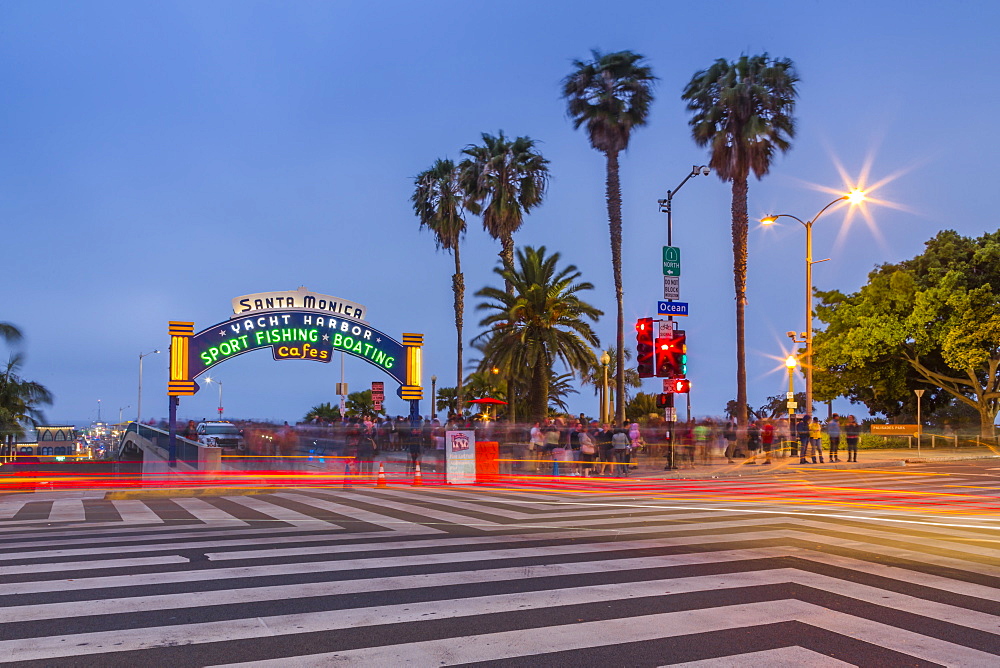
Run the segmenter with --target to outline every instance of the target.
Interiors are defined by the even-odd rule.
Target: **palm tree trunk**
[[[745,353],[745,324],[744,320],[746,300],[748,219],[747,210],[747,197],[748,189],[746,176],[735,177],[732,184],[732,201],[731,205],[734,264],[734,275],[736,307],[737,369],[737,419],[740,426],[746,425],[748,416]]]
[[[617,389],[615,393],[615,421],[619,426],[624,424],[625,367],[624,350],[624,323],[621,250],[622,243],[621,196],[620,189],[618,151],[608,151],[607,155],[606,198],[608,209],[614,282],[615,286],[617,313],[617,323],[616,340],[617,344],[615,384]]]
[[[504,269],[511,272],[514,270],[514,243],[511,233],[505,233],[500,236],[501,246],[501,252],[499,253]],[[513,287],[509,280],[505,280],[505,291],[509,294],[513,294]]]
[[[536,365],[532,372],[530,397],[532,417],[532,421],[538,421],[543,423],[547,417],[548,409],[548,385],[550,373],[550,363]]]
[[[460,414],[463,404],[463,332],[464,310],[464,276],[461,271],[459,244],[455,244],[453,250],[455,261],[455,273],[453,277],[454,304],[457,335],[457,366],[456,395],[458,411]],[[436,407],[432,407],[431,413],[435,412]]]

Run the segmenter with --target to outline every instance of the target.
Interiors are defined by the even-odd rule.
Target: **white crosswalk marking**
[[[106,501],[52,498],[26,507],[26,499],[0,525],[0,548],[5,556],[0,587],[0,656],[10,663],[33,662],[48,665],[95,665],[412,666],[511,661],[518,665],[574,666],[631,663],[712,667],[747,665],[785,666],[902,665],[923,662],[962,666],[995,666],[1000,659],[1000,564],[996,556],[1000,531],[930,521],[905,525],[857,515],[740,512],[724,505],[612,494],[524,493],[408,489],[287,490],[256,496],[158,498]],[[56,522],[46,529],[25,522]]]

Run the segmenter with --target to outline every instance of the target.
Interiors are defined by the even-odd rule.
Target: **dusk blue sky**
[[[168,346],[167,321],[194,320],[198,330],[228,318],[232,296],[302,287],[365,304],[372,326],[398,338],[404,331],[425,333],[425,384],[453,385],[455,337],[450,284],[453,263],[418,226],[409,202],[414,176],[439,157],[457,158],[483,131],[532,136],[551,162],[548,200],[528,217],[514,241],[559,250],[596,288],[584,297],[607,313],[596,327],[603,343],[614,340],[614,299],[604,192],[605,161],[567,119],[559,81],[593,48],[644,53],[659,79],[649,125],[637,130],[622,161],[626,337],[633,344],[632,321],[654,313],[663,288],[659,254],[667,234],[656,201],[708,156],[691,141],[681,90],[694,73],[721,58],[764,52],[794,60],[801,76],[795,145],[762,181],[750,181],[750,217],[777,211],[810,218],[842,188],[868,168],[867,185],[885,182],[872,194],[897,206],[869,206],[873,227],[856,215],[847,229],[843,210],[817,222],[815,244],[817,288],[855,291],[877,264],[913,257],[940,228],[975,236],[998,228],[994,207],[1000,142],[992,119],[1000,105],[996,2],[770,2],[765,3],[595,2],[46,2],[9,0],[0,4],[0,209],[5,246],[0,318],[24,329],[25,375],[48,386],[57,399],[46,415],[53,421],[92,421],[101,399],[104,419],[135,416],[139,353]],[[674,199],[675,243],[683,249],[682,298],[692,306],[687,326],[694,414],[719,414],[735,393],[734,311],[729,185],[712,176],[692,179]],[[752,225],[749,246],[747,353],[750,404],[784,391],[787,381],[778,359],[790,348],[784,332],[804,327],[804,232],[795,222],[766,230]],[[218,366],[228,416],[296,421],[317,402],[334,401],[340,363],[275,362],[262,350]],[[478,333],[475,290],[492,281],[498,248],[472,217],[463,251],[467,288],[466,338]],[[145,358],[143,417],[166,416],[166,353]],[[209,387],[181,402],[181,417],[212,416],[219,396]],[[346,375],[353,391],[389,377],[350,357]],[[570,400],[573,411],[598,412],[591,387]],[[387,382],[388,410],[407,411]]]

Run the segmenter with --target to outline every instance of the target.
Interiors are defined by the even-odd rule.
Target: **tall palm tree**
[[[2,339],[9,344],[12,343],[19,343],[23,338],[21,331],[13,324],[5,322],[0,322],[0,339]]]
[[[578,293],[593,289],[592,283],[579,281],[581,274],[573,264],[559,269],[560,253],[548,255],[544,246],[538,249],[527,247],[516,251],[517,267],[513,270],[495,267],[494,272],[513,287],[511,292],[492,287],[484,287],[475,294],[487,300],[477,305],[477,309],[492,312],[479,323],[488,329],[476,339],[483,339],[481,367],[497,366],[514,370],[515,377],[525,374],[530,378],[527,395],[532,420],[543,420],[547,414],[552,367],[558,359],[572,372],[584,373],[593,365],[595,357],[592,346],[598,345],[598,339],[587,320],[596,322],[603,312],[581,300]]]
[[[627,149],[633,129],[646,124],[653,98],[652,87],[655,79],[650,68],[643,63],[644,57],[629,50],[605,54],[593,49],[591,61],[573,61],[575,71],[563,80],[563,97],[567,100],[568,112],[577,130],[585,124],[591,146],[606,156],[606,196],[608,211],[613,272],[617,306],[617,327],[616,338],[617,360],[615,410],[616,422],[623,425],[625,418],[624,398],[625,394],[624,322],[621,249],[622,245],[621,194],[619,175],[619,154]]]
[[[414,210],[420,221],[421,228],[427,227],[434,235],[436,246],[453,254],[456,269],[452,277],[454,300],[455,322],[457,333],[457,363],[456,394],[458,405],[462,406],[464,300],[465,288],[460,255],[460,241],[466,230],[466,223],[463,217],[463,202],[466,197],[459,182],[459,172],[451,160],[437,159],[431,168],[420,173],[415,179],[415,190],[411,198]]]
[[[462,187],[467,196],[466,207],[474,214],[481,215],[484,228],[491,237],[501,243],[500,256],[505,269],[513,270],[514,250],[513,234],[521,228],[525,214],[543,202],[549,177],[548,162],[536,149],[536,141],[526,136],[508,139],[501,130],[497,136],[481,133],[482,145],[469,145],[462,151],[466,157],[459,165]]]
[[[789,150],[794,132],[793,114],[798,76],[790,59],[772,59],[765,53],[757,56],[743,56],[734,63],[720,58],[708,69],[698,72],[685,87],[682,98],[688,102],[687,109],[693,113],[689,123],[696,144],[710,147],[710,166],[721,179],[732,183],[731,201],[737,336],[737,419],[742,426],[747,420],[747,401],[744,316],[746,297],[748,216],[747,211],[748,174],[752,171],[758,179],[767,174],[776,153]]]

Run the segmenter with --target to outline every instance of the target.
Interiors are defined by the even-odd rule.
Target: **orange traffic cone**
[[[414,486],[418,486],[422,485],[422,476],[421,472],[420,463],[416,461],[415,466],[414,476],[412,484]]]
[[[384,467],[384,463],[380,461],[376,484],[375,486],[382,488],[387,487]]]

